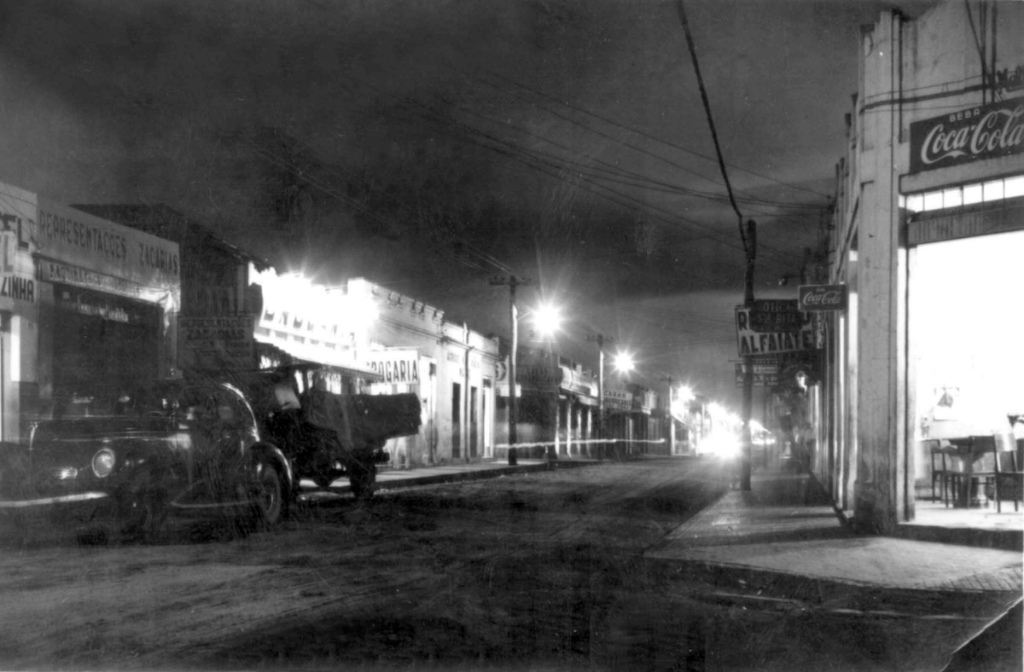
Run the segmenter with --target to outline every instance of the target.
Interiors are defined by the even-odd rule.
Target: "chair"
[[[1022,481],[1024,477],[1018,457],[1019,446],[1015,445],[1009,447],[1005,446],[994,436],[978,436],[971,439],[985,450],[985,457],[991,456],[991,461],[987,460],[984,468],[974,471],[971,475],[972,479],[977,479],[979,484],[991,489],[998,513],[1001,513],[1001,501],[1000,488],[1009,485],[1014,503],[1014,510],[1019,511],[1018,501],[1022,499]]]
[[[931,470],[931,500],[936,501],[940,496],[943,502],[947,501],[949,485],[953,471],[947,461],[947,455],[938,439],[927,439],[922,442],[929,454]],[[939,497],[936,496],[936,481],[939,481]]]

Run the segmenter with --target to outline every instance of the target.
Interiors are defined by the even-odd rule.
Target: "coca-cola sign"
[[[842,311],[847,309],[847,296],[846,285],[840,284],[836,285],[804,285],[799,287],[798,302],[801,311]]]
[[[1010,155],[1024,152],[1024,99],[1019,98],[968,109],[913,123],[910,127],[911,159],[910,172],[915,173],[984,159]]]

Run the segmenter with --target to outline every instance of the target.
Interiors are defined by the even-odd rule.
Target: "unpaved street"
[[[50,537],[20,545],[5,544],[0,562],[1,621],[0,666],[4,669],[304,669],[343,665],[351,669],[792,669],[897,669],[907,649],[906,631],[922,625],[809,614],[781,603],[715,599],[711,587],[642,559],[641,553],[728,487],[726,476],[713,461],[664,459],[568,469],[459,484],[382,492],[373,503],[301,510],[282,529],[240,537],[231,529],[208,525],[178,526],[159,544],[88,546]],[[954,636],[956,624],[928,623],[930,636]]]

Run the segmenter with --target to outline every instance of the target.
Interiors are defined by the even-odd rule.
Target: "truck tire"
[[[353,496],[358,500],[369,500],[373,495],[376,472],[376,466],[372,464],[353,463],[349,468],[349,478],[350,486]]]
[[[287,515],[288,501],[286,490],[277,466],[275,462],[265,456],[258,456],[255,462],[253,483],[250,492],[250,500],[254,522],[259,527],[267,528],[276,525]]]

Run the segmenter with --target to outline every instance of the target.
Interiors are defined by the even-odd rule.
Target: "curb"
[[[643,558],[667,578],[697,581],[723,591],[732,591],[736,597],[751,599],[782,599],[789,603],[808,608],[825,608],[842,612],[866,612],[886,616],[937,616],[969,618],[977,614],[987,618],[1006,611],[1021,599],[1019,591],[1005,590],[970,591],[923,587],[919,588],[891,587],[854,581],[813,577],[748,567],[729,563],[653,558]]]
[[[555,460],[537,464],[515,465],[486,469],[471,469],[464,471],[455,471],[451,473],[416,476],[412,475],[385,482],[377,481],[374,492],[379,493],[421,486],[489,479],[524,473],[537,473],[561,469],[578,468],[600,465],[609,461],[595,461]],[[314,503],[319,506],[328,506],[340,503],[342,495],[351,494],[351,486],[347,483],[335,486],[327,490],[312,490],[301,495],[307,504]]]

